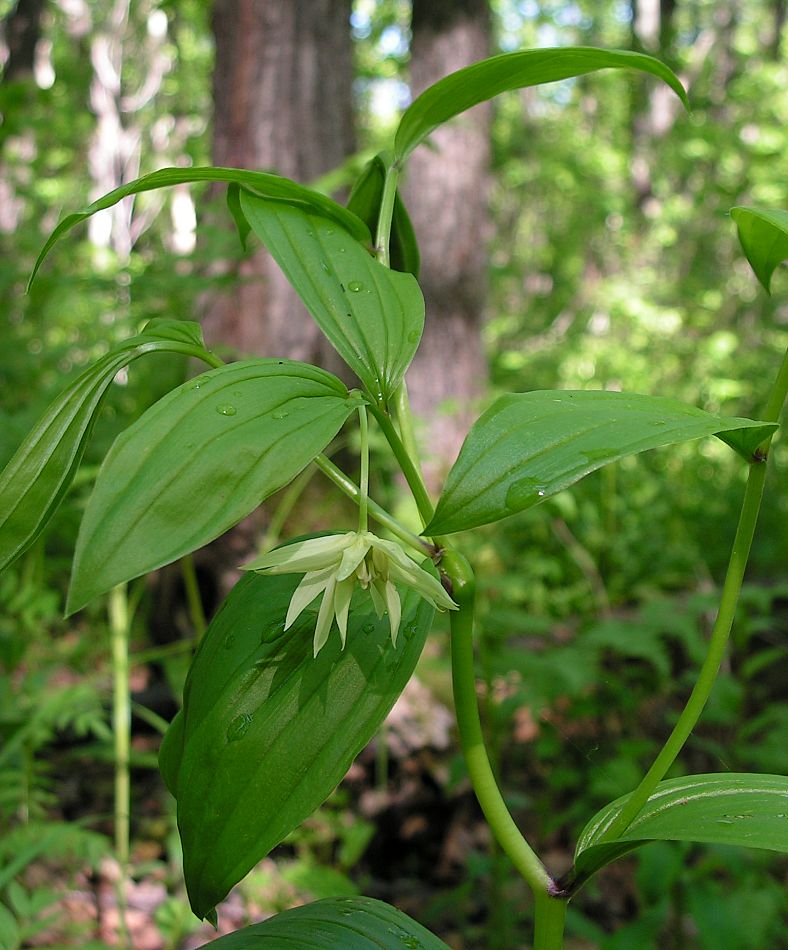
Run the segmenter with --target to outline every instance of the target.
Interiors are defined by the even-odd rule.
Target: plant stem
[[[368,502],[369,514],[379,523],[387,528],[390,532],[423,556],[433,556],[435,552],[434,548],[426,540],[411,532],[392,515],[369,497]],[[315,465],[346,495],[357,503],[360,501],[361,491],[349,477],[324,455],[320,454],[314,460]]]
[[[369,444],[367,412],[365,407],[362,403],[359,407],[360,451],[359,517],[359,533],[366,532],[368,528],[369,458]]]
[[[750,465],[741,511],[722,590],[719,609],[712,631],[708,651],[690,696],[671,734],[651,767],[600,840],[613,840],[621,836],[640,812],[677,757],[698,721],[712,690],[725,652],[735,615],[735,611],[758,518],[767,470],[765,465],[772,437],[770,434],[759,446]],[[788,392],[788,350],[786,352],[781,368],[770,393],[763,416],[764,422],[777,422]]]
[[[545,892],[535,891],[535,919],[534,950],[560,950],[563,946],[563,937],[568,901],[556,898]]]
[[[474,575],[467,561],[457,552],[451,549],[444,552],[441,568],[451,582],[451,594],[460,609],[451,613],[451,653],[454,700],[461,744],[473,788],[495,838],[537,897],[547,895],[553,886],[553,882],[538,857],[519,831],[503,799],[491,767],[484,741],[479,714],[475,680],[473,641],[473,624],[475,593]],[[548,906],[537,900],[537,913]],[[544,943],[544,950],[552,945]]]
[[[195,635],[196,641],[200,640],[206,629],[207,623],[201,599],[198,581],[194,563],[193,555],[189,554],[181,558],[181,570],[187,601],[189,616]]]
[[[112,651],[113,675],[113,717],[115,781],[114,812],[115,851],[120,871],[117,892],[119,927],[119,936],[122,946],[131,947],[126,917],[126,895],[129,867],[130,780],[129,769],[130,727],[131,711],[129,681],[129,658],[128,654],[129,618],[126,585],[122,584],[112,589],[109,595],[109,615]]]
[[[399,166],[395,163],[388,167],[384,183],[384,187],[381,199],[375,242],[375,255],[378,261],[386,267],[390,266],[389,244],[399,171]]]

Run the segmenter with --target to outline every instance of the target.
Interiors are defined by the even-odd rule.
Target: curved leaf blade
[[[231,887],[323,801],[340,782],[356,755],[370,740],[412,673],[432,622],[433,608],[411,591],[403,592],[401,632],[395,649],[391,643],[388,617],[377,619],[368,592],[357,591],[349,612],[347,644],[343,651],[336,629],[316,659],[311,656],[317,610],[307,610],[286,633],[283,618],[301,576],[247,574],[235,587],[204,636],[189,672],[184,697],[182,750],[176,738],[162,764],[176,786],[186,882],[194,913],[204,918]]]
[[[353,187],[346,206],[369,227],[371,233],[375,233],[377,225],[386,176],[386,166],[380,154],[376,155],[365,167]],[[390,265],[393,270],[410,273],[418,279],[420,267],[420,254],[414,230],[406,208],[397,188],[395,196],[389,244]]]
[[[189,184],[201,182],[224,182],[243,186],[258,194],[289,202],[336,221],[351,233],[358,241],[371,241],[367,226],[345,208],[320,193],[278,175],[250,170],[210,166],[164,168],[144,176],[109,192],[82,210],[68,215],[62,219],[47,240],[37,258],[28,283],[28,289],[47,254],[65,233],[97,212],[113,206],[125,197],[178,184]],[[231,198],[231,210],[235,211]]]
[[[667,66],[650,56],[629,51],[607,50],[585,47],[564,47],[529,50],[502,54],[479,62],[451,74],[430,87],[417,97],[402,116],[395,137],[395,159],[400,162],[438,126],[468,109],[505,91],[553,82],[608,68],[627,68],[651,74],[667,83],[681,100],[685,107],[689,108],[686,93],[680,81]]]
[[[286,946],[292,950],[314,950],[318,948],[343,950],[448,950],[448,945],[406,914],[381,901],[366,897],[324,899],[282,912],[262,922],[227,935],[205,945],[213,950],[253,950],[257,948],[276,950]]]
[[[152,406],[115,441],[102,466],[80,527],[67,607],[70,614],[115,585],[167,564],[218,537],[257,507],[269,495],[286,484],[329,443],[358,403],[335,376],[297,361],[263,359],[240,362],[213,370],[175,389]]]
[[[575,889],[602,867],[635,848],[654,840],[669,840],[734,845],[788,853],[788,776],[741,773],[695,775],[661,782],[642,810],[620,838],[612,841],[602,840],[606,831],[621,811],[629,796],[623,796],[604,808],[587,824],[578,841],[575,864],[570,877],[570,885]]]
[[[399,384],[419,344],[424,322],[424,301],[417,283],[411,275],[392,271],[382,265],[338,223],[285,203],[261,198],[242,190],[239,202],[247,221],[269,250],[334,348],[357,375],[373,398],[382,403]]]
[[[174,352],[204,358],[208,357],[198,323],[155,319],[140,334],[121,343],[87,369],[52,402],[0,475],[0,570],[4,569],[35,542],[59,506],[72,482],[85,451],[95,419],[112,381],[120,370],[147,352]]]
[[[731,209],[731,216],[736,223],[740,243],[758,279],[768,293],[771,293],[770,285],[773,274],[779,264],[788,259],[788,211],[777,209],[760,209],[738,206]]]
[[[749,458],[763,439],[777,427],[771,424],[736,418],[720,418],[673,399],[607,391],[538,391],[501,396],[473,425],[449,474],[432,521],[422,532],[429,535],[450,533],[496,521],[531,507],[575,483],[589,473],[624,456],[709,435],[718,435]]]

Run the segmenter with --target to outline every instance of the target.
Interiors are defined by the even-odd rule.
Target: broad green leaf
[[[665,81],[676,93],[688,109],[688,100],[681,82],[667,66],[650,56],[628,51],[606,50],[587,47],[561,47],[506,53],[481,61],[451,74],[425,90],[403,114],[395,136],[395,160],[401,161],[438,126],[468,109],[505,91],[547,83],[578,76],[605,68],[627,68],[651,74]]]
[[[578,841],[575,864],[567,882],[572,889],[577,888],[595,872],[622,855],[650,841],[659,840],[687,841],[741,846],[788,853],[788,776],[741,773],[695,775],[661,782],[640,813],[618,839],[606,842],[601,840],[629,797],[625,795],[604,808],[587,824]]]
[[[187,887],[194,912],[204,918],[237,881],[319,805],[340,782],[356,755],[368,743],[413,672],[432,621],[433,608],[411,591],[402,591],[402,620],[396,649],[391,643],[388,617],[377,618],[368,592],[357,590],[351,605],[346,648],[342,650],[336,628],[316,659],[311,656],[318,605],[304,612],[286,632],[283,619],[301,575],[247,574],[235,587],[207,631],[196,654],[185,686],[181,736],[176,735],[162,754],[161,769],[175,789]]]
[[[325,899],[282,912],[262,922],[227,935],[205,945],[213,950],[284,950],[394,950],[449,950],[446,944],[412,918],[388,904],[368,897]]]
[[[210,542],[254,510],[266,497],[289,482],[329,443],[358,403],[341,382],[329,373],[296,361],[264,359],[235,363],[209,372],[181,386],[158,401],[116,440],[102,465],[79,532],[67,609],[70,614],[111,587],[168,563]]]
[[[174,352],[205,359],[210,356],[204,346],[199,325],[195,323],[170,320],[153,320],[140,334],[121,343],[87,369],[55,399],[0,474],[0,571],[9,565],[37,539],[61,503],[72,482],[84,453],[97,413],[116,374],[135,359],[148,352]]]
[[[369,227],[371,233],[375,234],[379,215],[386,174],[386,166],[381,156],[377,154],[365,167],[354,185],[346,206]],[[397,189],[395,196],[389,244],[390,267],[396,271],[412,273],[418,279],[420,266],[420,256],[416,238],[410,218]]]
[[[399,384],[419,344],[424,322],[424,302],[418,284],[411,274],[397,273],[383,266],[339,223],[284,202],[263,199],[243,189],[240,196],[241,209],[250,225],[272,254],[330,342],[363,383],[372,398],[382,403]]]
[[[687,441],[709,435],[718,435],[749,458],[760,443],[777,426],[745,419],[717,417],[691,406],[669,398],[603,391],[538,391],[501,396],[473,425],[449,474],[434,516],[423,532],[429,535],[449,533],[496,521],[531,507],[578,481],[589,473],[620,458],[660,446]]]
[[[738,206],[731,209],[731,215],[737,226],[740,243],[758,279],[769,294],[772,275],[779,264],[788,259],[788,211],[776,209],[758,209]]]
[[[351,233],[355,239],[362,242],[372,240],[367,227],[349,211],[329,198],[290,180],[270,173],[222,167],[198,167],[164,168],[135,180],[106,194],[82,210],[68,215],[58,224],[46,242],[35,263],[28,286],[33,281],[42,262],[50,250],[66,232],[97,212],[113,206],[125,197],[178,184],[204,182],[223,182],[241,185],[257,194],[291,203],[336,221]]]

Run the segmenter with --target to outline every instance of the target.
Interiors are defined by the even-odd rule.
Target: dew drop
[[[375,628],[375,624],[371,622],[363,624],[362,631],[367,634],[374,632]]]
[[[539,498],[545,496],[545,486],[537,479],[528,477],[519,479],[512,484],[506,492],[505,501],[506,507],[513,511],[520,511],[535,504]]]
[[[224,648],[228,650],[232,648],[236,640],[236,636],[231,633],[226,636],[224,642]]]
[[[332,228],[326,228],[325,230],[325,234],[327,235],[331,235],[335,233],[334,229]]]
[[[344,246],[340,246],[337,250],[341,253],[345,253],[346,252],[346,248]]]
[[[271,623],[262,630],[261,637],[261,643],[269,642],[277,639],[284,633],[285,621],[283,620],[279,620]]]
[[[282,420],[288,417],[289,411],[280,409],[272,413],[272,418],[276,420]]]
[[[232,742],[240,740],[247,732],[252,722],[252,717],[247,714],[241,714],[233,719],[228,726],[226,737],[228,742]]]
[[[411,343],[416,343],[420,341],[421,335],[420,331],[411,331],[407,336],[407,341]]]
[[[404,634],[406,639],[410,640],[416,635],[418,628],[416,622],[410,622],[404,629]]]
[[[321,262],[321,269],[326,273],[331,273],[330,268],[325,262]]]
[[[404,946],[409,950],[420,950],[421,944],[419,940],[413,936],[405,935],[399,937]]]
[[[339,910],[339,914],[344,917],[348,917],[353,916],[353,911],[350,909],[345,908]]]
[[[222,404],[216,407],[216,412],[224,416],[232,416],[236,414],[236,409],[234,405],[228,404]]]
[[[357,293],[362,291],[365,289],[364,285],[361,281],[353,280],[348,283],[348,288],[350,292]]]

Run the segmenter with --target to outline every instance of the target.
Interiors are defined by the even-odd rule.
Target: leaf
[[[604,842],[600,840],[630,796],[623,796],[601,810],[584,828],[577,845],[575,864],[569,878],[570,887],[575,890],[596,871],[637,847],[654,840],[686,841],[749,847],[788,853],[788,776],[741,773],[695,775],[661,782],[640,813],[618,839]]]
[[[205,945],[213,950],[279,950],[286,947],[291,950],[398,950],[449,950],[446,944],[412,918],[388,904],[368,897],[330,898],[284,911],[262,922],[227,935]]]
[[[106,194],[82,210],[71,214],[62,219],[47,240],[36,261],[28,283],[29,289],[45,257],[62,236],[72,228],[97,212],[113,206],[125,197],[178,184],[202,182],[224,182],[242,185],[257,194],[289,202],[336,221],[351,233],[359,241],[370,241],[371,237],[365,225],[345,208],[323,195],[283,177],[268,173],[223,167],[197,167],[164,168],[135,180]]]
[[[356,755],[370,740],[412,674],[432,621],[433,608],[411,591],[402,591],[402,621],[396,649],[391,644],[388,618],[377,619],[368,592],[357,591],[349,614],[347,644],[341,651],[339,633],[335,630],[316,659],[311,658],[317,610],[307,610],[286,633],[283,623],[291,597],[301,579],[298,575],[247,574],[234,588],[202,639],[188,676],[183,698],[182,747],[177,736],[162,755],[162,769],[176,789],[186,882],[194,913],[204,918],[236,882],[318,806],[340,782]]]
[[[347,203],[347,208],[368,225],[372,235],[376,231],[386,174],[386,166],[381,156],[377,154],[365,167],[354,185]],[[397,189],[394,204],[389,244],[390,265],[393,270],[411,273],[418,279],[420,266],[420,256],[415,234],[408,213]]]
[[[473,425],[449,474],[433,518],[423,533],[429,535],[449,533],[496,521],[528,508],[561,491],[593,471],[617,459],[649,449],[717,434],[749,458],[764,437],[776,428],[771,424],[736,418],[720,418],[673,399],[604,391],[538,391],[501,396]]]
[[[115,441],[100,470],[80,528],[67,607],[70,614],[115,585],[167,564],[215,539],[256,508],[269,495],[286,484],[329,443],[358,403],[335,376],[297,361],[262,359],[240,362],[216,369],[175,389],[152,406]]]
[[[83,456],[95,419],[109,387],[118,371],[145,353],[159,351],[180,353],[205,359],[210,357],[204,346],[199,325],[191,322],[168,320],[154,320],[138,335],[118,345],[88,368],[56,398],[10,460],[0,477],[0,570],[4,569],[34,543],[58,508],[69,488]]]
[[[343,359],[359,377],[373,399],[383,403],[400,382],[419,344],[424,323],[424,301],[414,276],[392,271],[381,264],[339,223],[286,203],[264,199],[242,190],[240,200],[242,211],[252,228],[273,255],[321,329]]]
[[[740,243],[758,279],[768,293],[771,293],[770,286],[773,274],[778,265],[788,258],[788,211],[776,209],[757,209],[738,206],[731,209],[731,216],[736,222]]]
[[[582,75],[604,68],[627,68],[649,73],[665,81],[676,93],[688,109],[688,102],[685,90],[676,75],[661,62],[649,56],[629,51],[605,50],[588,47],[562,47],[506,53],[481,61],[451,74],[428,88],[412,103],[402,116],[395,137],[395,161],[401,161],[438,126],[477,104],[490,99],[505,91],[547,83]]]

